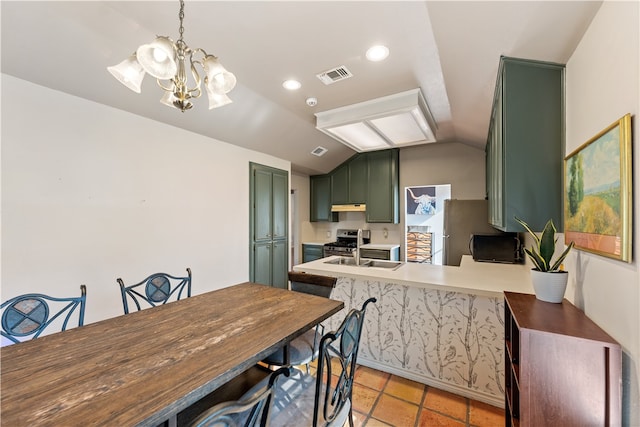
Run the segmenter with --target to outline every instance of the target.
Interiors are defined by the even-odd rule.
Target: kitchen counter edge
[[[415,287],[467,293],[492,297],[503,297],[503,292],[507,291],[534,294],[530,278],[530,272],[531,266],[527,265],[477,262],[473,260],[471,256],[464,255],[460,266],[447,266],[413,263],[405,263],[398,269],[392,270],[331,264],[324,263],[336,257],[328,257],[294,266],[292,270],[336,277],[343,277],[360,278],[404,284]]]

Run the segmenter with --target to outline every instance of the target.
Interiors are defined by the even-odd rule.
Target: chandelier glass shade
[[[130,56],[119,64],[107,68],[112,75],[127,87],[137,93],[141,93],[141,86],[144,76],[148,74],[156,79],[159,87],[166,92],[159,102],[168,106],[179,109],[183,112],[192,108],[192,99],[199,98],[202,94],[201,86],[204,84],[209,102],[209,109],[216,108],[233,102],[227,95],[236,85],[236,78],[233,73],[226,70],[215,56],[209,54],[201,48],[191,49],[183,40],[184,1],[180,0],[179,26],[179,39],[175,42],[167,36],[158,36],[151,43],[142,45]],[[188,80],[187,65],[192,79]]]

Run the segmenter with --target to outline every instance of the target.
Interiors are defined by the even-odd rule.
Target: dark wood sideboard
[[[615,426],[621,424],[621,347],[616,341],[593,322],[580,310],[565,299],[559,304],[538,301],[534,295],[505,292],[505,423],[506,427],[545,426]]]

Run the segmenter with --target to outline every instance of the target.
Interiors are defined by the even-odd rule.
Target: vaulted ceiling
[[[150,76],[145,77],[140,95],[119,84],[105,69],[127,58],[139,45],[150,42],[158,34],[178,39],[178,1],[1,1],[2,72],[41,85],[243,147],[291,160],[294,171],[311,174],[328,172],[355,152],[316,129],[314,113],[420,87],[438,126],[437,143],[459,142],[483,149],[485,144],[498,64],[500,55],[563,63],[568,60],[602,2],[597,1],[438,1],[185,1],[184,39],[191,48],[199,47],[216,56],[237,78],[238,84],[230,94],[233,104],[208,111],[206,96],[196,100],[193,110],[183,113],[159,103],[162,92]],[[338,66],[345,66],[354,76],[327,86],[315,75]],[[374,63],[363,57],[367,48],[375,44],[385,44],[391,51],[386,61]],[[302,88],[293,92],[283,90],[281,83],[290,77],[301,81]],[[329,149],[322,158],[310,154],[318,145]],[[318,104],[312,108],[305,103],[306,97],[317,97]]]

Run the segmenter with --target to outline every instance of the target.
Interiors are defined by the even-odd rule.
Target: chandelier
[[[141,45],[131,56],[117,65],[106,68],[112,75],[127,87],[137,93],[141,93],[141,84],[146,73],[157,79],[158,86],[166,92],[159,102],[184,112],[192,108],[191,98],[199,98],[202,94],[201,86],[202,80],[196,65],[204,71],[204,85],[209,101],[209,109],[216,108],[233,102],[227,95],[236,85],[236,78],[233,73],[229,72],[221,65],[216,56],[207,54],[202,48],[191,49],[183,40],[184,1],[180,0],[179,22],[179,38],[175,43],[167,36],[157,36],[155,40],[148,44]],[[187,76],[187,57],[189,62],[189,67],[195,85],[190,88]]]

